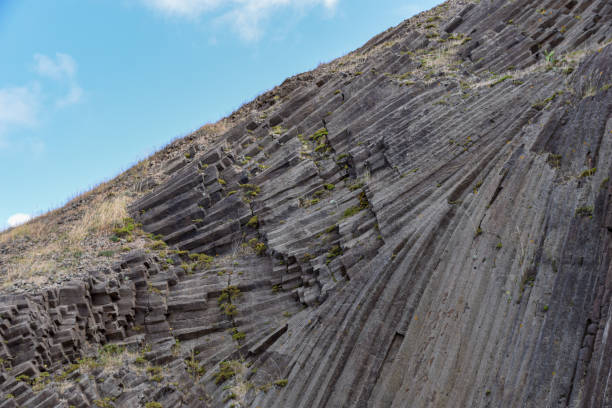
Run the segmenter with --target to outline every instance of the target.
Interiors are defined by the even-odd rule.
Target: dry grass
[[[114,226],[119,223],[125,218],[128,217],[127,206],[132,200],[124,194],[107,200],[102,200],[97,202],[87,210],[81,220],[74,225],[68,234],[68,243],[72,245],[79,246],[88,235],[99,234],[110,234]]]
[[[100,195],[96,196],[81,214],[65,225],[58,225],[52,214],[37,218],[21,226],[12,229],[0,235],[0,243],[17,245],[20,243],[24,245],[23,249],[3,262],[2,287],[6,287],[19,280],[38,285],[43,284],[53,275],[64,272],[70,272],[67,268],[76,267],[82,255],[96,256],[93,252],[100,248],[91,248],[85,240],[95,238],[111,245],[108,239],[113,227],[128,216],[127,206],[132,200],[126,193],[105,199]]]

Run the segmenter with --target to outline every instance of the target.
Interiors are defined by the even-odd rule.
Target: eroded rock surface
[[[226,132],[209,151],[190,154],[168,168],[170,179],[139,200],[130,208],[136,221],[171,248],[131,252],[113,268],[92,273],[88,281],[77,281],[34,295],[1,296],[0,391],[7,395],[0,407],[108,406],[189,407],[213,406],[298,407],[612,407],[612,265],[612,183],[612,4],[607,1],[549,1],[449,3],[381,34],[353,54],[320,69],[289,80],[278,89],[278,100],[262,115],[255,115]],[[121,353],[107,345],[140,353],[111,374],[80,359],[104,345],[100,359]]]

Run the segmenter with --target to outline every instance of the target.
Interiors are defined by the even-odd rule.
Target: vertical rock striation
[[[106,406],[136,406],[155,401],[165,407],[198,406],[307,407],[612,407],[612,264],[612,183],[612,5],[607,1],[484,1],[477,3],[449,2],[383,33],[352,54],[281,84],[268,108],[234,125],[210,149],[169,168],[170,178],[134,203],[130,211],[146,232],[155,235],[172,248],[165,259],[156,252],[133,251],[111,270],[92,273],[89,282],[76,282],[35,295],[3,295],[1,299],[0,356],[7,365],[0,377],[0,391],[11,396],[0,407]],[[142,350],[148,375],[129,365],[107,379],[101,371],[87,375],[79,368],[67,373],[72,385],[63,389],[50,380],[36,393],[22,375],[37,378],[44,372],[63,372],[92,347],[106,344]]]

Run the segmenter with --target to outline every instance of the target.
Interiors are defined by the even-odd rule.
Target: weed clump
[[[595,174],[597,169],[595,168],[591,168],[593,169],[588,169],[583,171],[578,177],[578,178],[582,178],[589,177]]]
[[[576,215],[582,217],[592,217],[594,209],[592,206],[584,206],[577,208],[575,212]]]
[[[335,258],[343,253],[342,248],[338,245],[334,245],[328,252],[327,257],[326,264],[328,264]]]
[[[235,366],[234,362],[230,361],[222,361],[219,365],[219,370],[215,376],[215,384],[219,385],[229,379],[234,377],[236,374]]]
[[[259,225],[258,219],[258,216],[254,216],[250,218],[246,225],[249,227],[257,229]]]
[[[561,166],[561,162],[562,156],[557,154],[549,154],[548,158],[547,159],[547,163],[553,168],[560,168]]]
[[[248,241],[248,245],[254,250],[256,254],[260,256],[264,256],[266,252],[267,248],[267,246],[262,242],[258,242],[257,238],[253,238]]]
[[[288,380],[286,379],[279,379],[274,382],[274,384],[282,388],[283,387],[284,387],[288,384]]]

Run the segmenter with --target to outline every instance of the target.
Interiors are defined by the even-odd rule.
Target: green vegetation
[[[577,208],[575,212],[576,215],[582,217],[592,217],[594,209],[592,206],[584,206]]]
[[[157,382],[159,382],[163,381],[163,377],[161,373],[162,372],[162,368],[158,366],[151,366],[146,369],[148,375],[149,373],[149,380]]]
[[[359,182],[349,186],[348,188],[350,191],[354,191],[360,189],[364,186],[364,184],[363,182]]]
[[[24,374],[23,374],[16,376],[15,379],[20,382],[25,382],[23,383],[31,384],[31,379],[28,375]]]
[[[564,91],[558,91],[554,93],[554,94],[547,98],[543,100],[538,101],[532,105],[532,107],[538,110],[542,110],[548,103],[553,101],[558,96],[564,93],[562,92]]]
[[[246,336],[247,335],[243,332],[241,332],[235,327],[233,328],[232,329],[232,338],[236,341],[238,341],[243,340]]]
[[[595,174],[597,169],[595,168],[591,168],[593,169],[589,169],[582,171],[578,177],[579,178],[583,178],[591,176]]]
[[[162,404],[161,403],[152,401],[153,402],[148,402],[145,404],[145,408],[163,408]]]
[[[206,370],[202,364],[201,366],[199,362],[195,357],[195,353],[196,352],[192,351],[190,356],[187,360],[186,358],[185,361],[187,368],[188,373],[195,377],[200,377],[205,374]]]
[[[224,288],[221,293],[218,299],[218,303],[221,304],[227,301],[231,301],[237,299],[241,296],[241,292],[239,288],[236,286],[229,286],[225,288]]]
[[[512,79],[512,76],[510,75],[505,75],[501,77],[494,80],[495,81],[488,86],[492,87],[496,85],[505,81],[505,80]]]
[[[229,286],[223,289],[218,299],[218,303],[219,307],[224,314],[228,317],[232,317],[237,315],[237,306],[232,302],[238,299],[241,295],[240,289],[235,286]]]
[[[251,184],[242,184],[238,185],[244,190],[244,194],[247,196],[251,197],[255,197],[259,194],[261,190],[259,186]]]
[[[254,216],[250,218],[246,225],[248,226],[246,227],[256,228],[254,229],[258,228],[259,224],[258,220],[258,216]]]
[[[327,234],[334,232],[335,230],[338,226],[339,225],[335,224],[331,226],[327,228],[326,227],[325,233],[329,233]]]
[[[214,260],[215,259],[211,256],[204,254],[190,254],[188,258],[192,260],[196,264],[192,266],[192,269],[200,267],[204,267],[206,268],[210,267],[210,266]]]
[[[366,195],[364,191],[362,191],[359,195],[359,204],[358,206],[354,206],[347,209],[343,212],[343,214],[342,218],[348,218],[353,216],[363,210],[369,207],[369,202]]]
[[[236,374],[235,366],[235,362],[231,361],[222,361],[219,365],[219,370],[215,376],[215,382],[217,385],[223,383],[228,379],[233,378]]]
[[[560,168],[561,166],[562,155],[554,154],[550,153],[547,159],[547,162],[551,167],[556,168]]]
[[[141,225],[139,224],[137,225],[132,218],[123,218],[122,223],[113,228],[114,237],[124,238],[123,237],[131,236],[136,227]]]
[[[341,247],[339,245],[335,245],[328,251],[327,255],[327,259],[326,263],[328,264],[336,257],[340,255],[342,255],[343,251]]]
[[[288,380],[286,379],[279,379],[274,382],[274,384],[280,387],[284,387],[288,384]]]
[[[262,242],[258,242],[257,238],[253,238],[248,241],[248,245],[254,250],[256,254],[260,256],[264,256],[266,252],[267,248],[267,246]]]
[[[326,128],[321,128],[309,137],[310,140],[314,140],[315,142],[320,143],[321,139],[322,139],[329,134]]]
[[[277,136],[282,134],[282,133],[286,132],[287,129],[284,128],[280,125],[278,125],[271,128],[270,133]]]
[[[110,397],[106,397],[103,399],[97,399],[93,401],[96,406],[102,408],[112,408],[114,407],[112,403],[111,404],[111,399]]]
[[[114,251],[110,250],[103,250],[105,251],[101,251],[96,254],[100,257],[112,257],[114,255]]]
[[[162,250],[166,248],[167,248],[167,244],[163,241],[161,240],[157,240],[147,246],[149,248],[155,250]]]

